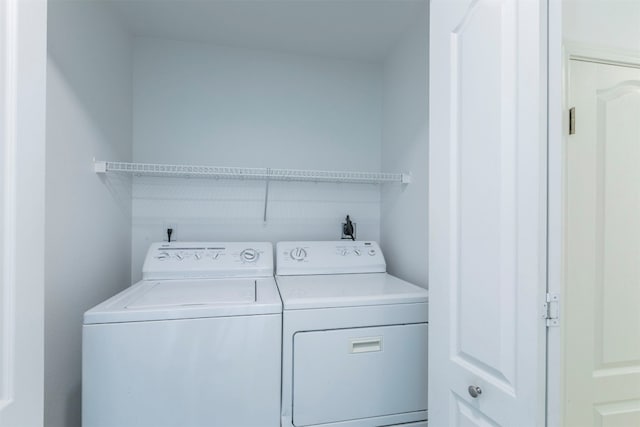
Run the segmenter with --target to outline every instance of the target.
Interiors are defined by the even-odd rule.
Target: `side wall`
[[[385,63],[384,76],[382,166],[382,171],[411,171],[412,183],[406,186],[387,186],[382,190],[381,203],[381,245],[387,259],[388,272],[423,287],[428,287],[428,68],[429,46],[428,11],[426,3],[422,16],[418,17],[415,26],[396,47]]]
[[[80,427],[81,407],[81,328],[83,311],[130,285],[131,194],[129,181],[110,177],[104,181],[92,171],[93,158],[131,160],[132,53],[130,39],[116,17],[101,2],[74,2],[53,0],[49,2],[47,132],[46,175],[45,394],[45,427]]]
[[[640,3],[636,0],[563,0],[562,4],[563,34],[564,41],[589,45],[591,47],[615,49],[622,51],[640,52]]]
[[[229,48],[212,45],[140,37],[135,43],[134,70],[134,158],[137,162],[223,166],[334,170],[380,171],[381,111],[381,70],[378,64],[285,54],[272,51]],[[340,223],[349,213],[357,223],[357,238],[379,240],[379,211],[380,191],[378,186],[322,183],[274,182],[270,183],[267,221],[263,222],[265,183],[261,181],[135,178],[133,192],[132,279],[139,279],[144,256],[151,242],[166,239],[165,228],[172,227],[177,240],[203,240],[230,241],[327,240],[340,238]]]

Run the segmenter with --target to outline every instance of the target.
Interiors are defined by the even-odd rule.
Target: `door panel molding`
[[[453,421],[452,426],[464,426],[493,427],[501,427],[498,423],[484,414],[476,408],[469,404],[462,398],[453,392],[451,395],[451,406],[457,409],[452,414],[452,419]]]
[[[623,230],[616,229],[620,223],[633,224],[634,215],[640,214],[640,205],[637,197],[626,197],[622,206],[615,206],[606,207],[621,197],[617,188],[625,188],[634,181],[631,173],[640,161],[640,148],[627,139],[621,141],[609,137],[608,129],[617,130],[625,119],[635,122],[640,114],[640,82],[624,81],[611,88],[598,91],[597,98],[597,112],[598,134],[596,140],[596,148],[599,160],[596,169],[596,197],[599,208],[596,217],[596,236],[598,251],[596,262],[596,270],[597,302],[594,309],[596,330],[594,348],[596,352],[594,372],[603,371],[624,367],[640,369],[640,325],[630,324],[623,331],[615,327],[615,321],[625,321],[619,317],[625,314],[624,308],[635,301],[629,298],[618,298],[613,291],[623,292],[628,281],[632,279],[640,280],[640,272],[635,268],[640,254],[640,226],[632,230],[627,227]],[[615,252],[616,243],[622,244],[626,242],[636,242],[634,254]],[[636,160],[631,164],[622,165],[613,163],[613,159],[624,158],[628,161]],[[629,117],[629,103],[630,97],[636,98],[633,112]],[[634,351],[635,355],[622,355],[630,351]],[[625,271],[620,275],[618,270],[625,267]],[[631,211],[631,205],[635,205],[635,212]],[[619,105],[625,101],[627,105]]]
[[[517,61],[513,36],[517,14],[517,3],[512,1],[477,1],[472,3],[451,37],[452,48],[451,87],[450,215],[458,220],[451,222],[451,252],[452,315],[451,342],[456,344],[451,360],[513,395],[515,391],[516,354],[513,348],[501,345],[501,341],[515,342],[516,333],[514,317],[516,272],[516,226],[515,166],[517,155],[515,122],[516,110],[502,106],[516,104],[516,83]],[[490,293],[494,300],[500,302],[495,312],[488,313],[483,305],[476,304],[480,297],[476,292]],[[486,257],[481,265],[474,262],[479,243],[492,255],[492,263]],[[479,317],[487,324],[487,328],[474,331],[473,336],[467,336]],[[492,103],[480,114],[469,114],[474,107],[487,103]],[[484,43],[488,31],[491,38],[503,41],[495,46]],[[495,63],[501,64],[500,73],[494,73]],[[474,226],[480,221],[487,226],[481,229]],[[501,184],[493,189],[496,182]]]
[[[595,407],[596,414],[595,421],[595,427],[609,427],[630,426],[637,425],[638,418],[637,415],[640,411],[640,400],[634,400],[625,402],[609,404],[599,405]]]

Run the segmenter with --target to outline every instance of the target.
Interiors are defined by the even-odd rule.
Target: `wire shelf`
[[[351,171],[330,171],[286,169],[224,167],[189,165],[175,165],[121,162],[101,161],[95,161],[94,166],[96,173],[123,173],[138,176],[176,177],[191,178],[244,179],[323,182],[380,184],[389,183],[400,183],[407,184],[411,182],[410,174],[402,173],[355,172]]]

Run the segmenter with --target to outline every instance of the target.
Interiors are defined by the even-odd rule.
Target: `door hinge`
[[[546,326],[551,327],[560,326],[559,315],[559,303],[560,299],[559,294],[555,293],[546,293],[546,301],[543,305],[543,313],[542,317],[546,320]]]
[[[569,135],[573,135],[576,133],[575,122],[576,118],[576,114],[575,107],[573,107],[569,109]]]

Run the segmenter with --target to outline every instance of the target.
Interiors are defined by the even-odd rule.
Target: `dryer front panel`
[[[295,333],[293,345],[293,424],[299,427],[427,410],[427,355],[428,327],[426,323],[415,324],[302,332]]]

